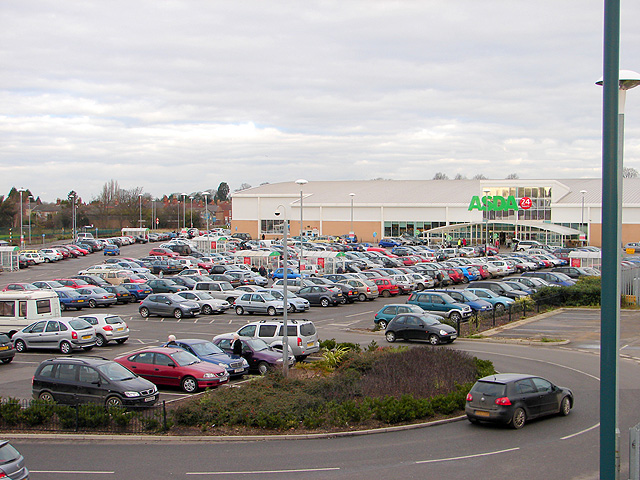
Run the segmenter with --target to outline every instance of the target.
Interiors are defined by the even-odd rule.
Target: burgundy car
[[[148,348],[113,359],[138,375],[158,385],[178,387],[188,393],[192,393],[200,389],[216,387],[227,382],[229,377],[225,368],[208,362],[202,362],[194,355],[180,348],[166,347],[159,347],[155,348]]]

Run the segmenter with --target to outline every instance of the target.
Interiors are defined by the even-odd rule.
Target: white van
[[[78,233],[77,236],[76,241],[86,239],[94,239],[94,237],[92,233],[84,232],[82,233]]]
[[[19,330],[38,320],[58,318],[62,316],[60,302],[57,294],[54,290],[45,290],[23,291],[0,292],[0,332],[8,333],[10,337]]]

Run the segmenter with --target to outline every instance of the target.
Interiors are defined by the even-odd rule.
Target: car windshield
[[[447,303],[456,303],[456,302],[450,295],[446,294],[441,294],[441,298]]]
[[[248,339],[246,342],[254,352],[259,351],[268,350],[271,348],[261,339],[256,339],[258,338],[254,339]]]
[[[200,361],[197,357],[190,353],[185,351],[174,352],[170,355],[176,363],[180,366],[186,366],[198,363],[200,363]]]
[[[136,376],[129,370],[123,366],[115,362],[110,362],[96,367],[103,375],[111,381],[122,381],[132,379]]]
[[[496,298],[500,295],[498,295],[492,291],[488,289],[484,289],[483,292],[484,293],[489,297],[492,298]]]
[[[430,315],[421,315],[420,318],[427,326],[439,324],[439,320],[435,317]]]
[[[56,281],[49,281],[45,283],[50,287],[48,288],[60,288],[64,287],[62,284]]]
[[[195,295],[201,300],[212,300],[213,298],[211,295],[205,292],[194,292]]]
[[[198,356],[202,356],[218,354],[224,353],[219,347],[211,342],[204,342],[200,343],[195,343],[190,345],[193,350]]]
[[[186,299],[180,295],[176,294],[168,294],[167,297],[168,298],[173,302],[177,303],[181,303],[187,301],[187,299]]]
[[[76,291],[77,290],[72,289],[70,290],[65,290],[64,292],[68,297],[73,298],[81,297],[81,294]]]
[[[554,272],[554,275],[561,280],[566,281],[571,280],[571,278],[565,274],[560,272]]]
[[[228,282],[222,281],[221,283],[220,281],[220,286],[223,291],[233,290],[233,289],[232,285]]]
[[[473,293],[469,291],[460,291],[462,292],[458,292],[468,301],[474,301],[479,300],[479,297]]]

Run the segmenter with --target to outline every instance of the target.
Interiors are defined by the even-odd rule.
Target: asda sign
[[[469,211],[475,210],[484,211],[502,211],[517,210],[521,207],[524,211],[532,207],[532,199],[528,197],[522,197],[519,202],[517,202],[515,196],[510,196],[506,197],[500,196],[485,196],[481,197],[477,196],[473,196],[468,208]]]

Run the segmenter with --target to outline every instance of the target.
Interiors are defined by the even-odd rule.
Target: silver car
[[[236,314],[242,315],[246,312],[251,314],[254,313],[263,313],[272,316],[279,314],[283,314],[284,309],[282,301],[278,301],[274,296],[269,293],[255,293],[246,293],[236,299],[234,303]]]
[[[119,344],[125,343],[129,337],[129,329],[126,323],[118,315],[102,314],[86,314],[78,317],[90,323],[96,329],[96,346],[101,347],[108,344],[110,341],[114,341]]]
[[[29,349],[58,349],[64,354],[71,353],[72,350],[77,349],[91,350],[96,345],[96,333],[94,327],[85,320],[78,318],[58,318],[54,319],[37,321],[17,332],[12,338],[16,352],[23,352]]]
[[[215,313],[223,313],[231,307],[231,304],[224,300],[214,298],[209,294],[205,292],[193,291],[183,291],[176,294],[186,299],[197,303],[200,305],[201,313],[207,315]]]
[[[298,296],[292,292],[287,292],[287,302],[289,305],[288,311],[293,313],[294,312],[302,312],[306,311],[310,309],[310,305],[309,301],[303,298]],[[283,289],[277,289],[269,289],[261,290],[261,292],[265,292],[271,294],[277,300],[282,303],[284,299]]]

